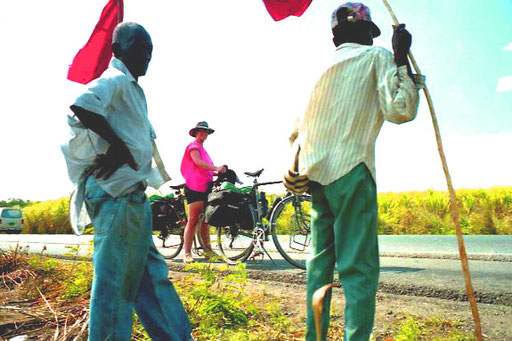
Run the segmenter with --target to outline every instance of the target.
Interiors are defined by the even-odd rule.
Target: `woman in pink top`
[[[196,139],[187,146],[181,164],[181,172],[185,180],[185,193],[188,204],[188,220],[184,234],[184,240],[185,254],[183,259],[184,263],[189,263],[193,261],[191,253],[191,248],[195,232],[195,227],[206,202],[208,194],[211,190],[214,172],[218,172],[222,173],[226,171],[225,166],[218,167],[214,166],[213,162],[204,148],[203,144],[207,137],[214,132],[204,120],[189,131],[189,135]],[[203,221],[200,228],[201,237],[207,249],[211,250],[209,231],[207,224]]]

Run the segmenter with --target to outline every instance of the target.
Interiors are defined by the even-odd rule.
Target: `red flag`
[[[102,12],[99,20],[94,30],[85,46],[78,52],[69,68],[67,77],[68,79],[82,84],[86,84],[92,80],[99,77],[107,68],[112,56],[112,35],[114,30],[118,23],[122,22],[123,18],[123,0],[109,0]]]
[[[268,11],[274,20],[277,21],[284,19],[291,15],[296,16],[301,16],[311,4],[312,0],[263,0],[264,3]]]

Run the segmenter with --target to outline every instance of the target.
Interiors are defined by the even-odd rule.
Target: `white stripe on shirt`
[[[408,122],[416,117],[419,99],[418,92],[414,83],[408,75],[405,66],[397,68],[391,53],[383,48],[345,42],[336,49],[334,64],[321,77],[312,93],[307,109],[302,119],[300,119],[290,139],[292,143],[296,136],[301,148],[299,161],[300,173],[307,175],[309,179],[324,185],[329,184],[343,176],[360,163],[364,162],[376,180],[375,161],[375,142],[384,120],[399,123]]]

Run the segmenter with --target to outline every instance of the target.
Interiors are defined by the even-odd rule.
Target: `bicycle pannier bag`
[[[249,207],[249,196],[228,190],[221,190],[219,191],[215,191],[209,194],[207,207],[205,211],[206,220],[209,225],[218,227],[225,226],[230,226],[234,224],[239,224],[240,227],[244,229],[252,229],[252,214]]]
[[[151,202],[152,217],[153,223],[153,230],[161,230],[165,228],[174,228],[178,226],[180,220],[181,220],[178,214],[178,210],[181,208],[184,212],[184,207],[178,200],[171,198],[163,198],[159,200],[155,200]]]

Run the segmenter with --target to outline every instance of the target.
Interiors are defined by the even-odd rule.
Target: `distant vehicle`
[[[23,230],[24,226],[24,221],[22,213],[22,210],[16,208],[4,207],[0,207],[0,232],[19,234]]]

